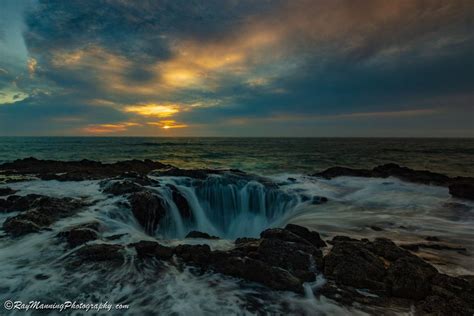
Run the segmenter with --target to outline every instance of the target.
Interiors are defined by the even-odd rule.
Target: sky
[[[0,0],[0,136],[192,136],[293,137],[474,137],[474,1],[362,0],[149,0],[70,0]]]

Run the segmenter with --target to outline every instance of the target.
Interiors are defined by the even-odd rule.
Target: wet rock
[[[400,245],[401,248],[414,252],[418,252],[420,247],[419,246],[418,244],[404,244]]]
[[[433,236],[429,236],[425,237],[425,240],[434,242],[438,242],[441,241],[439,237]]]
[[[364,243],[364,247],[373,253],[389,261],[394,261],[407,256],[415,256],[405,250],[399,247],[393,242],[386,238],[377,238],[372,242],[368,242]]]
[[[470,180],[472,181],[462,181],[454,183],[452,183],[449,187],[449,192],[452,196],[465,199],[474,200],[474,180]]]
[[[192,231],[188,233],[185,238],[194,238],[211,239],[220,239],[219,237],[210,235],[206,233],[198,231]]]
[[[156,174],[160,176],[182,177],[186,177],[203,180],[207,178],[209,174],[219,174],[223,172],[219,170],[205,169],[186,169],[174,168],[170,168],[170,169],[158,172]]]
[[[324,197],[317,196],[313,196],[311,200],[311,204],[315,205],[324,204],[324,203],[328,202],[328,198]]]
[[[110,182],[104,187],[103,192],[107,194],[116,195],[121,195],[128,194],[141,191],[145,189],[140,185],[134,182],[127,180],[123,180],[125,181],[116,181]]]
[[[75,263],[79,264],[85,262],[96,263],[105,262],[119,265],[124,262],[124,257],[122,253],[124,247],[119,245],[103,244],[94,244],[90,245],[86,245],[80,248],[74,253],[78,259],[82,260]]]
[[[135,243],[129,245],[134,247],[137,253],[138,257],[142,259],[147,258],[157,258],[161,259],[166,260],[170,259],[173,255],[174,252],[172,248],[168,247],[162,245],[157,242],[151,241],[143,241],[145,240]]]
[[[240,237],[241,238],[237,238],[234,242],[236,245],[248,243],[258,241],[258,239],[256,238]]]
[[[50,278],[50,276],[40,273],[42,274],[36,274],[35,277],[36,280],[45,280]]]
[[[208,266],[211,261],[211,251],[209,245],[189,245],[183,244],[185,245],[180,245],[175,248],[175,254],[179,257],[186,262],[192,263],[199,266]]]
[[[165,217],[166,213],[166,208],[165,201],[159,196],[147,191],[133,193],[128,199],[131,205],[132,211],[134,216],[142,227],[144,228],[146,233],[152,235],[159,226],[161,220]]]
[[[174,185],[167,185],[171,188],[172,192],[172,197],[173,201],[177,207],[182,217],[186,219],[190,219],[194,216],[193,215],[191,208],[187,200],[181,193]]]
[[[425,170],[416,170],[405,167],[403,167],[393,163],[383,165],[370,169],[357,169],[342,167],[332,167],[312,175],[315,176],[330,179],[341,176],[368,177],[384,178],[391,177],[395,177],[405,181],[416,183],[449,187],[450,194],[455,197],[474,200],[474,178],[468,177],[459,177],[451,178],[445,175]]]
[[[105,237],[103,238],[106,240],[112,241],[121,239],[124,236],[129,235],[126,233],[122,233],[124,234],[117,234]]]
[[[474,314],[474,310],[463,301],[461,299],[454,297],[450,298],[442,297],[435,295],[431,295],[416,304],[416,315],[437,316],[444,316],[448,315],[459,316],[471,316]]]
[[[465,252],[468,250],[464,247],[459,247],[438,243],[415,243],[411,244],[407,244],[401,245],[402,248],[413,251],[417,251],[421,248],[431,249],[436,250],[441,250],[456,251]]]
[[[277,290],[287,290],[302,293],[303,289],[302,285],[302,281],[285,270],[280,268],[274,267],[262,261],[246,257],[225,257],[219,261],[219,264],[215,265],[215,271],[228,275],[263,284],[272,289]]]
[[[262,239],[254,255],[256,258],[272,266],[284,269],[303,280],[304,281],[314,281],[316,271],[322,269],[323,262],[323,258],[321,250],[315,248],[304,244],[295,243],[284,241],[277,239]]]
[[[471,278],[471,282],[463,278],[449,276],[444,274],[436,274],[433,278],[431,282],[431,288],[432,294],[442,297],[449,298],[455,297],[460,299],[467,303],[471,310],[474,310],[474,285]]]
[[[9,196],[6,200],[1,200],[3,201],[1,206],[3,212],[19,212],[27,210],[35,207],[40,199],[48,199],[50,198],[45,196],[34,194],[28,194],[30,195],[23,196],[13,195]]]
[[[298,243],[309,245],[313,245],[310,242],[288,230],[279,228],[271,228],[273,229],[268,229],[262,232],[260,235],[261,238],[272,239],[277,239],[285,241],[293,242]]]
[[[351,286],[358,288],[365,288],[375,290],[384,290],[384,285],[385,269],[384,262],[379,258],[360,244],[352,242],[345,242],[341,241],[336,243],[329,253],[324,258],[324,274],[328,277],[334,279],[339,284]]]
[[[0,188],[0,196],[6,196],[15,194],[17,191],[12,189],[8,187],[3,187],[5,188]]]
[[[314,231],[311,231],[305,227],[293,224],[289,224],[285,226],[285,230],[287,230],[311,243],[314,246],[318,248],[326,247],[327,245],[321,238],[319,233]]]
[[[97,232],[101,232],[105,230],[105,228],[102,224],[101,222],[97,221],[90,221],[92,222],[88,222],[72,226],[71,229],[89,229]]]
[[[416,170],[405,167],[402,167],[398,165],[393,163],[387,164],[375,167],[372,171],[374,176],[386,178],[387,177],[393,176],[405,181],[417,183],[439,185],[445,186],[449,183],[450,179],[449,177],[445,175],[424,170]]]
[[[355,169],[343,167],[332,167],[320,172],[312,175],[322,177],[326,179],[330,179],[341,176],[365,177],[370,177],[372,176],[372,172],[371,170],[361,169]]]
[[[130,181],[139,185],[144,186],[160,186],[159,181],[152,179],[145,174],[143,174],[136,172],[132,172],[128,171],[121,174],[121,175],[116,178],[120,179]]]
[[[339,236],[334,236],[332,240],[328,241],[328,243],[334,245],[341,242],[359,242],[361,241],[347,236],[343,236],[337,235]]]
[[[414,256],[404,257],[397,260],[390,265],[387,271],[387,276],[385,281],[388,291],[394,296],[411,299],[419,300],[424,298],[429,295],[431,290],[430,283],[432,278],[437,274],[437,270],[432,266],[421,259]]]
[[[75,181],[110,178],[121,175],[126,172],[134,172],[140,174],[146,174],[153,170],[158,169],[167,168],[170,166],[149,160],[132,160],[116,162],[117,163],[105,164],[100,162],[87,160],[75,161],[64,161],[40,160],[32,158],[19,159],[12,162],[0,165],[0,169],[4,174],[11,175],[34,175],[44,180]]]
[[[34,195],[32,196],[21,197],[15,200],[12,207],[19,209],[29,209],[15,216],[7,218],[3,224],[3,228],[6,233],[12,236],[19,236],[38,231],[46,228],[58,220],[65,217],[75,214],[84,204],[78,200],[70,198],[54,198]]]
[[[31,233],[39,232],[41,230],[41,226],[38,225],[28,220],[24,220],[20,218],[9,218],[4,222],[3,227],[4,231],[10,235],[14,237],[16,237],[24,235]]]
[[[374,230],[372,231],[376,231],[380,232],[378,231],[383,231],[384,229],[378,226],[373,225],[369,227],[371,228],[370,229]]]
[[[85,228],[77,228],[66,231],[65,231],[58,234],[58,237],[63,238],[65,239],[69,247],[74,248],[90,241],[97,240],[98,236],[97,232],[91,229]]]

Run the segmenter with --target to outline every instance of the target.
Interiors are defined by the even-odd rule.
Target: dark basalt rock
[[[138,257],[142,259],[147,258],[156,258],[166,260],[170,259],[173,255],[175,251],[171,248],[162,245],[157,242],[151,241],[146,241],[142,240],[142,241],[135,243],[129,245],[132,247],[134,247],[137,253]]]
[[[81,264],[82,262],[93,263],[104,263],[106,262],[110,264],[121,265],[124,261],[124,257],[122,253],[123,247],[119,245],[103,244],[94,244],[90,245],[86,245],[80,248],[74,253],[76,257],[81,260],[74,263]]]
[[[241,238],[237,238],[234,242],[236,245],[245,244],[247,243],[259,241],[258,240],[257,238],[239,237]]]
[[[39,232],[42,228],[43,227],[29,220],[20,218],[9,218],[4,222],[3,227],[4,231],[14,237],[16,237],[24,235],[31,233]]]
[[[325,170],[324,171],[313,174],[313,176],[317,176],[322,177],[326,179],[330,179],[341,176],[365,177],[370,177],[374,176],[371,170],[363,169],[357,169],[342,167],[337,167],[332,167]]]
[[[413,256],[409,257],[404,257],[397,260],[390,265],[387,271],[387,276],[385,280],[389,291],[393,296],[418,300],[422,299],[429,295],[431,291],[430,283],[432,279],[438,272],[434,267],[417,257]]]
[[[185,238],[194,238],[211,239],[220,239],[219,237],[210,235],[206,233],[198,231],[192,231],[188,233]]]
[[[137,172],[131,171],[127,171],[118,176],[117,179],[120,179],[129,181],[133,182],[142,186],[159,186],[159,181],[158,181],[147,176],[147,174],[142,174]]]
[[[103,190],[104,193],[114,195],[122,195],[143,191],[144,189],[141,185],[136,183],[129,180],[124,180],[122,181],[116,181],[110,182],[106,184]]]
[[[32,197],[28,196],[14,201],[14,206],[10,207],[17,207],[20,209],[29,209],[15,216],[7,218],[4,223],[3,226],[4,231],[12,236],[19,236],[38,231],[42,229],[46,228],[58,220],[76,213],[84,204],[78,200],[70,198],[55,198],[39,196],[35,196]]]
[[[314,246],[318,248],[326,247],[327,245],[321,238],[318,232],[312,231],[311,231],[305,227],[293,224],[289,224],[285,226],[285,230],[287,230],[311,243]]]
[[[440,185],[444,186],[448,184],[450,180],[448,176],[441,174],[428,171],[424,170],[416,170],[405,167],[402,167],[398,165],[393,163],[387,164],[375,167],[372,171],[375,176],[386,178],[386,177],[393,176],[405,181],[418,183]]]
[[[343,236],[337,235],[339,236],[334,236],[332,240],[328,241],[329,244],[334,245],[341,242],[361,242],[361,241],[347,236]]]
[[[357,240],[347,237],[342,236],[335,238],[334,247],[325,258],[325,271],[329,281],[320,289],[320,293],[345,305],[352,305],[356,302],[365,306],[375,306],[379,308],[393,308],[395,305],[408,310],[415,302],[416,310],[416,315],[472,315],[474,307],[474,278],[457,278],[438,273],[436,269],[422,259],[398,247],[389,239],[379,238],[372,242],[367,240]],[[377,257],[385,260],[385,267],[377,263],[378,268],[371,275],[364,274],[362,283],[360,278],[356,277],[373,269],[373,260],[367,260],[367,255],[361,256],[366,251]],[[334,276],[334,271],[326,271],[333,269],[334,263],[339,264],[343,263],[342,275]],[[363,295],[356,289],[367,288],[378,295]],[[379,273],[378,277],[374,280],[374,273]],[[337,261],[333,256],[337,253]],[[385,276],[381,278],[383,269]],[[383,280],[383,286],[379,282]],[[374,281],[376,286],[372,287]],[[372,275],[372,279],[368,276]]]
[[[109,236],[104,237],[105,240],[112,241],[121,239],[122,237],[128,235],[127,233],[122,233],[124,234],[117,234]]]
[[[207,267],[211,262],[212,264],[211,257],[211,248],[207,245],[189,245],[185,244],[177,246],[174,250],[176,255],[184,261],[190,263],[192,263],[199,266],[203,266]]]
[[[460,182],[449,185],[449,192],[452,196],[465,199],[474,200],[474,180],[469,182],[467,180],[465,181],[461,180]]]
[[[302,281],[285,270],[280,268],[269,265],[259,260],[246,257],[227,257],[219,261],[219,264],[215,265],[215,271],[228,275],[241,278],[250,281],[260,283],[274,290],[287,290],[302,293],[303,289],[302,285]]]
[[[416,252],[421,248],[431,249],[438,250],[445,250],[452,251],[465,252],[468,250],[464,247],[457,247],[444,244],[436,243],[414,243],[412,244],[404,244],[399,247],[401,247],[408,250]]]
[[[75,228],[68,231],[65,231],[58,234],[58,237],[63,238],[65,239],[69,247],[74,248],[81,245],[94,240],[98,239],[98,235],[96,231],[88,228]]]
[[[302,282],[313,281],[317,270],[322,270],[322,252],[308,241],[285,229],[270,229],[262,232],[262,239],[246,238],[238,239],[236,248],[226,252],[214,251],[204,255],[202,259],[192,261],[211,268],[219,272],[229,275],[260,283],[277,290],[289,290],[302,293]],[[304,231],[307,235],[309,231]]]
[[[432,295],[428,297],[421,301],[416,304],[416,315],[437,316],[444,316],[448,315],[459,316],[472,316],[474,313],[474,309],[466,302],[456,297],[449,297],[451,298],[436,296],[438,295]]]
[[[376,255],[384,258],[389,261],[394,261],[400,258],[406,257],[410,257],[414,256],[409,252],[399,247],[392,241],[386,238],[377,238],[372,242],[365,242],[364,247]]]
[[[36,274],[35,277],[36,280],[46,280],[50,278],[50,276],[45,274],[39,273],[41,274]]]
[[[261,261],[265,262],[271,266],[281,268],[289,272],[303,281],[314,281],[316,271],[322,269],[323,262],[323,258],[321,250],[317,249],[312,246],[279,240],[280,239],[262,239],[258,247],[254,256]]]
[[[186,169],[174,168],[170,168],[170,169],[162,171],[156,172],[156,174],[160,176],[181,177],[186,177],[203,180],[207,178],[209,174],[220,174],[224,172],[220,170],[206,169]]]
[[[6,196],[15,194],[17,191],[12,189],[8,187],[4,187],[6,188],[0,188],[0,196]]]
[[[324,258],[324,274],[328,277],[334,279],[339,284],[351,286],[358,288],[365,288],[373,290],[384,290],[384,285],[385,269],[384,262],[378,257],[364,247],[362,243],[346,242],[341,242],[336,243],[329,253]]]
[[[279,228],[274,228],[272,229],[268,229],[262,232],[260,235],[261,238],[272,239],[276,239],[308,245],[312,245],[309,241],[303,238],[288,230]]]
[[[403,167],[393,163],[383,165],[370,169],[355,169],[343,167],[332,167],[320,172],[313,174],[313,176],[322,177],[326,179],[331,179],[340,176],[369,177],[384,178],[391,177],[395,177],[405,181],[416,183],[436,185],[449,187],[450,194],[455,197],[474,200],[474,178],[466,177],[459,177],[451,178],[443,174],[422,170],[416,170],[405,167]]]
[[[134,172],[140,174],[146,174],[153,170],[167,168],[170,166],[149,160],[132,160],[116,162],[117,163],[106,164],[99,162],[87,160],[75,161],[64,161],[40,160],[32,158],[19,159],[12,162],[0,165],[0,171],[8,175],[34,175],[44,180],[76,181],[108,178],[118,176],[127,172]]]
[[[434,242],[438,242],[441,241],[439,237],[433,236],[429,236],[425,237],[425,240]]]
[[[173,201],[176,205],[182,217],[186,219],[190,219],[194,216],[193,215],[191,208],[187,200],[179,191],[174,185],[168,184],[168,186],[172,191],[172,197]]]
[[[148,191],[144,191],[142,192],[137,192],[132,194],[128,199],[131,205],[132,211],[134,216],[142,227],[144,228],[146,233],[152,235],[159,226],[161,220],[165,217],[166,213],[166,209],[165,201],[159,196]]]
[[[382,231],[384,230],[384,229],[378,226],[373,225],[369,227],[371,228],[370,229],[374,231],[379,231],[377,232]]]
[[[19,212],[27,210],[33,208],[42,203],[41,200],[49,200],[49,197],[35,194],[30,194],[25,196],[11,195],[7,199],[3,200],[0,206],[0,210],[3,212]]]
[[[453,277],[443,274],[436,274],[431,281],[431,293],[439,298],[441,302],[446,302],[446,304],[451,310],[455,311],[461,315],[472,315],[474,312],[474,284],[465,279]],[[455,315],[455,313],[451,313],[450,315]]]

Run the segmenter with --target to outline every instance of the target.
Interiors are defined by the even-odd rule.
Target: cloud
[[[185,128],[189,125],[177,123],[175,120],[161,120],[163,121],[153,122],[148,122],[147,124],[151,126],[156,126],[165,129]]]
[[[138,114],[144,116],[158,117],[162,118],[171,116],[179,112],[179,107],[176,105],[170,105],[150,104],[143,105],[133,105],[124,107],[124,112],[129,112]]]
[[[472,55],[474,51],[473,18],[473,1],[421,1],[416,0],[355,2],[350,0],[240,1],[213,0],[201,2],[167,0],[161,1],[39,1],[26,10],[21,42],[26,50],[22,60],[0,65],[0,103],[11,104],[1,115],[5,118],[27,122],[39,115],[43,123],[30,125],[45,132],[58,133],[62,129],[88,134],[95,128],[97,133],[141,133],[154,135],[154,127],[220,135],[229,122],[248,127],[248,133],[260,131],[263,127],[251,125],[257,122],[300,122],[302,126],[287,131],[288,135],[296,134],[312,135],[312,124],[340,120],[380,119],[397,121],[403,117],[422,120],[431,115],[423,109],[448,109],[461,115],[461,109],[468,101],[474,86]],[[0,50],[2,56],[13,56],[19,45],[11,45],[7,54]],[[11,20],[11,27],[18,35],[19,24]]]
[[[30,58],[29,60],[28,58],[27,65],[28,71],[31,77],[32,76],[35,74],[37,67],[37,63],[36,59],[32,58]]]
[[[127,131],[130,127],[139,126],[140,126],[140,124],[131,122],[122,122],[124,123],[106,124],[101,124],[89,125],[85,127],[82,129],[84,133],[91,134],[108,134]]]

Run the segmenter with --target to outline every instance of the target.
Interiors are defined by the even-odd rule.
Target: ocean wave
[[[152,142],[144,142],[142,143],[138,143],[134,145],[139,146],[158,146],[156,147],[165,146],[200,146],[204,144],[200,143],[191,143],[173,142],[158,142],[160,143]]]

